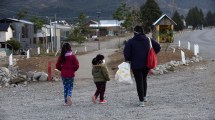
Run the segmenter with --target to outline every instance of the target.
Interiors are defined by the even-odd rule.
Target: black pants
[[[97,89],[94,95],[95,95],[96,99],[99,95],[100,97],[101,102],[103,99],[104,101],[104,95],[106,87],[106,82],[95,82],[95,84]]]
[[[147,68],[143,69],[132,69],[133,75],[134,73],[134,79],[135,77],[137,91],[139,98],[140,101],[143,101],[143,97],[146,97],[147,89],[147,77],[149,70],[150,69]]]

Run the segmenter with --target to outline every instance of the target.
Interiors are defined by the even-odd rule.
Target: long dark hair
[[[63,64],[64,63],[66,59],[65,55],[67,51],[71,51],[71,45],[68,43],[64,43],[61,51],[61,56],[60,54],[61,58]]]

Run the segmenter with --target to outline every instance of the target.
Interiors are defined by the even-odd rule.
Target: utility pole
[[[53,48],[52,41],[53,43],[52,36],[52,29],[51,18],[50,20],[50,40],[51,44],[50,44],[52,51],[53,49]]]
[[[101,12],[95,12],[97,13],[98,21],[98,29],[97,33],[98,41],[98,50],[100,50],[100,41],[99,37],[100,31],[99,26],[100,28],[100,19],[99,19]]]
[[[55,45],[54,49],[56,50],[57,46],[57,41],[56,28],[57,21],[56,18],[56,13],[55,16],[55,27],[54,25],[55,30],[54,41],[54,47]]]

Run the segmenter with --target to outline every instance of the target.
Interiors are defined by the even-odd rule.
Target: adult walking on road
[[[56,69],[60,71],[61,71],[61,77],[63,82],[64,90],[64,98],[65,104],[63,105],[70,106],[72,105],[72,99],[71,101],[73,87],[73,83],[75,75],[75,73],[78,69],[79,67],[79,63],[76,57],[72,52],[72,51],[71,47],[69,43],[64,43],[61,51],[61,55],[58,58],[58,60],[56,64]]]
[[[147,60],[148,52],[150,48],[150,45],[148,37],[143,33],[143,30],[141,26],[136,26],[134,29],[134,37],[129,40],[128,41],[125,45],[124,51],[124,55],[125,61],[126,61],[130,62],[132,71],[133,72],[136,83],[136,87],[139,98],[139,105],[140,107],[144,107],[144,102],[146,102],[147,84],[147,76],[150,69],[148,68],[147,67]],[[153,47],[157,55],[161,48],[160,46],[155,40],[151,40],[152,44]]]

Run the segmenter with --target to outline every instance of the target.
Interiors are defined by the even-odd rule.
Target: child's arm
[[[79,62],[75,55],[73,55],[73,67],[74,71],[77,71],[79,68]]]
[[[61,71],[61,57],[59,55],[56,65],[56,69],[60,71]]]
[[[109,76],[108,71],[105,65],[103,66],[102,67],[102,72],[106,81],[110,81],[110,77]]]

